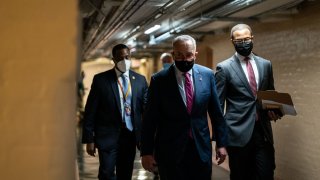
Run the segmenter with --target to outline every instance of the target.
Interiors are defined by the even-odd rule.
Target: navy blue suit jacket
[[[191,115],[189,115],[180,93],[175,74],[175,69],[174,65],[167,69],[161,71],[152,77],[148,93],[148,97],[146,109],[144,116],[142,129],[141,150],[141,155],[152,155],[155,151],[155,157],[157,162],[168,163],[175,163],[171,161],[179,161],[183,156],[184,151],[188,141],[190,127],[192,130],[192,135],[195,141],[196,147],[202,161],[211,163],[212,155],[212,148],[208,123],[207,118],[207,113],[209,113],[218,147],[226,146],[227,142],[225,122],[220,107],[219,100],[217,95],[214,75],[212,70],[202,66],[195,64],[193,68],[194,96],[193,107]]]
[[[120,99],[116,73],[114,69],[112,69],[94,76],[91,88],[85,108],[82,142],[85,143],[95,143],[98,148],[107,149],[116,147],[120,131],[122,120]],[[137,142],[140,142],[143,109],[146,102],[147,84],[145,77],[130,70],[129,74],[132,90],[132,122],[136,136]]]

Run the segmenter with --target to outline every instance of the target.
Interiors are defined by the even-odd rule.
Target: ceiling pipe
[[[171,0],[169,1],[159,8],[153,13],[152,14],[149,18],[140,23],[139,23],[138,27],[140,28],[135,28],[130,31],[129,32],[124,39],[126,39],[123,41],[126,41],[139,33],[138,29],[142,29],[146,26],[147,26],[154,22],[159,21],[160,18],[165,14],[166,14],[167,10],[174,5],[174,0]],[[161,16],[158,15],[161,13]]]
[[[108,26],[106,26],[106,29],[103,29],[102,33],[101,33],[96,37],[94,42],[91,45],[85,52],[84,57],[87,57],[94,53],[97,49],[104,45],[105,42],[112,34],[114,32],[123,26],[126,21],[128,21],[129,18],[141,8],[147,0],[145,0],[140,4],[138,4],[139,0],[135,0],[137,1],[130,1],[134,3],[134,4],[124,10],[122,10],[120,16],[114,16],[116,19]]]
[[[90,35],[87,35],[90,40],[90,41],[85,42],[85,45],[82,57],[86,57],[90,49],[90,47],[97,38],[98,36],[99,38],[104,31],[109,31],[108,29],[110,28],[111,24],[118,20],[118,18],[122,17],[124,13],[126,13],[125,9],[127,8],[125,7],[131,7],[134,2],[135,1],[129,0],[125,0],[120,6],[117,10],[116,12],[106,24],[104,24],[105,18],[101,21],[100,22],[98,28],[95,29],[95,33]],[[109,0],[105,0],[106,3]],[[103,28],[102,26],[103,24]]]
[[[96,35],[99,31],[102,26],[105,22],[107,15],[115,9],[116,13],[117,12],[115,8],[116,6],[114,5],[110,7],[107,7],[107,3],[108,3],[109,0],[105,0],[102,5],[101,11],[99,8],[95,7],[96,11],[100,12],[99,13],[96,18],[94,22],[90,24],[91,28],[90,29],[86,35],[84,42],[84,49],[87,49],[88,47],[91,43]],[[87,0],[91,6],[93,6],[92,2],[89,0]],[[105,7],[106,7],[108,8],[102,8]]]

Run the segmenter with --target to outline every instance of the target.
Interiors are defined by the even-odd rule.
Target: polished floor
[[[99,166],[98,157],[92,157],[86,154],[85,151],[85,146],[81,144],[79,140],[78,141],[78,159],[77,157],[78,163],[77,161],[79,172],[79,179],[82,180],[97,180],[98,166]],[[156,179],[153,174],[144,170],[141,165],[139,154],[138,150],[137,153],[136,158],[134,164],[134,168],[132,180],[151,180]],[[213,164],[213,168],[212,173],[213,171],[212,178],[214,180],[228,180],[229,178],[229,172],[221,167]],[[80,133],[80,129],[77,134],[79,135]]]

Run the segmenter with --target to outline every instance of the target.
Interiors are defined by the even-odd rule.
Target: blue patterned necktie
[[[121,75],[123,88],[123,92],[125,95],[128,89],[128,85],[127,80],[124,74]]]
[[[125,122],[127,129],[129,129],[131,132],[133,129],[133,127],[131,119],[131,100],[132,95],[131,92],[128,92],[128,84],[129,84],[127,79],[125,75],[123,73],[121,76],[122,82],[123,100],[123,121]],[[129,106],[130,110],[130,114],[127,114],[126,111],[127,106]]]

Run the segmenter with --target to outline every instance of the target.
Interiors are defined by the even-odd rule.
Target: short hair
[[[123,44],[119,44],[115,46],[114,46],[112,50],[112,56],[115,57],[117,52],[120,50],[124,49],[128,49],[128,51],[130,51],[129,47]]]
[[[179,35],[181,36],[176,36],[178,37],[174,38],[172,45],[174,46],[177,42],[180,42],[191,41],[193,45],[195,51],[196,49],[196,42],[194,38],[188,35]]]
[[[161,53],[160,60],[164,60],[162,59],[169,57],[167,58],[172,58],[172,55],[169,53],[163,53],[162,55]]]
[[[231,29],[230,38],[233,39],[233,33],[238,30],[248,29],[250,32],[252,36],[252,30],[249,25],[245,24],[238,24],[236,25]]]

